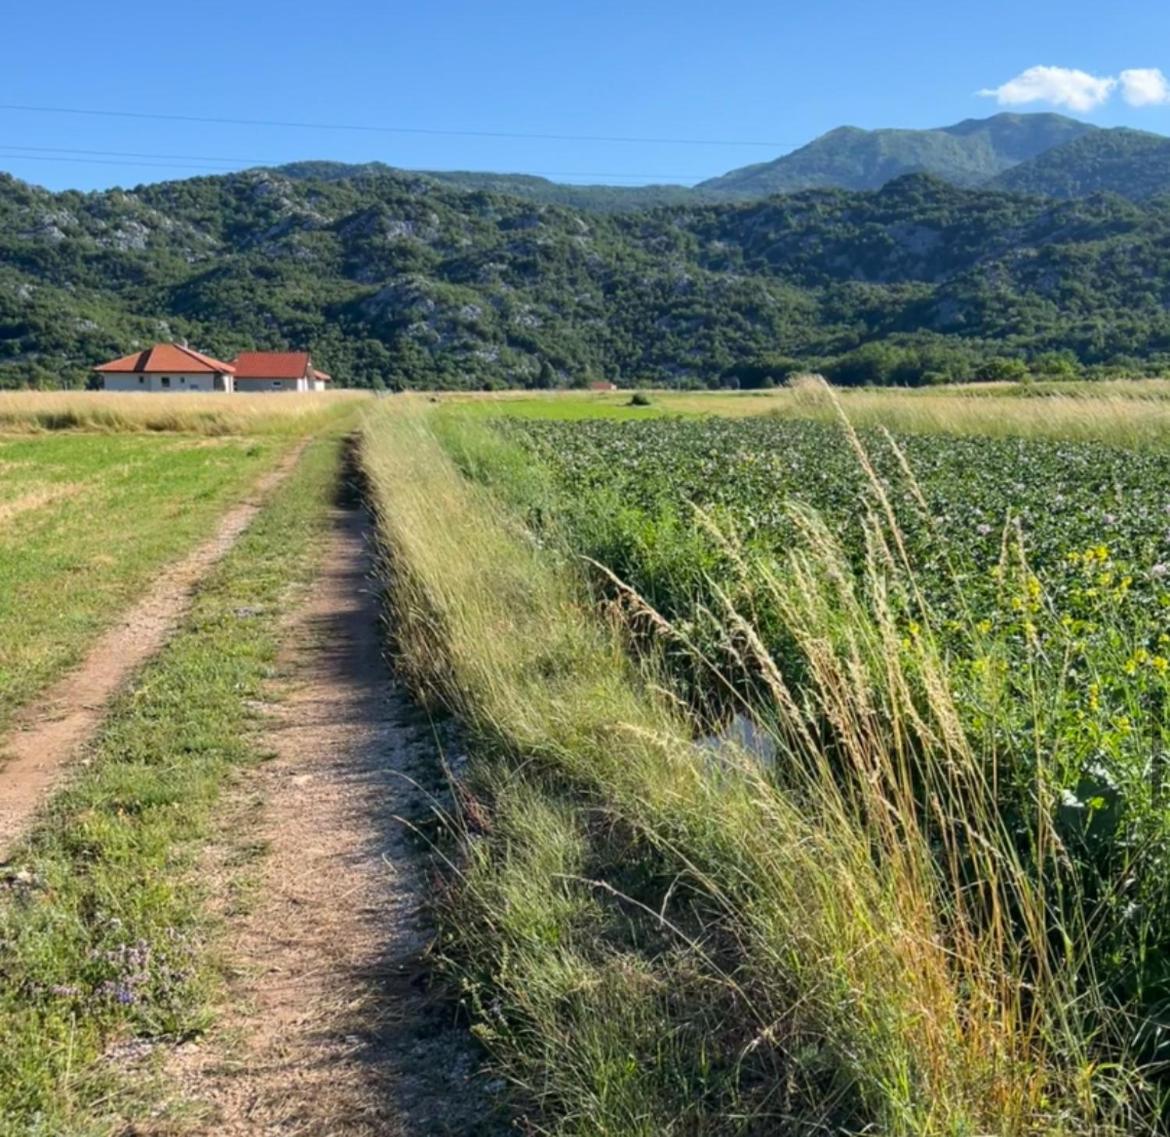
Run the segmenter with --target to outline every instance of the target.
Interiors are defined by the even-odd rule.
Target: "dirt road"
[[[279,685],[265,744],[276,756],[242,782],[236,805],[241,821],[233,840],[237,848],[264,849],[247,912],[228,919],[227,959],[235,974],[218,1029],[209,1037],[179,1049],[174,1071],[184,1095],[204,1120],[197,1132],[211,1136],[389,1137],[393,1135],[489,1134],[495,1131],[490,1084],[474,1076],[478,1057],[466,1028],[427,996],[419,957],[429,938],[423,904],[426,891],[415,842],[397,816],[418,812],[419,798],[411,778],[433,776],[435,743],[428,725],[393,681],[382,658],[377,599],[371,592],[363,512],[339,507],[322,570],[291,631],[284,667],[291,677]]]
[[[109,700],[149,658],[162,648],[189,609],[192,595],[205,574],[228,552],[259,511],[264,500],[292,470],[304,449],[303,443],[284,457],[278,466],[257,482],[246,500],[226,512],[213,536],[177,562],[166,566],[146,595],[101,636],[82,662],[54,684],[31,705],[18,713],[7,737],[0,737],[0,862],[4,861],[40,807],[61,779],[70,759],[92,738],[103,717]]]

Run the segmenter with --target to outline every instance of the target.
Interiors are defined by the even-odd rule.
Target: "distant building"
[[[309,352],[243,352],[233,362],[235,390],[240,393],[275,391],[322,391],[331,380],[330,375],[313,368]]]
[[[594,381],[589,384],[588,389],[592,391],[597,391],[601,392],[610,391],[618,391],[618,385],[609,381]]]
[[[232,392],[323,391],[332,377],[313,367],[309,352],[243,352],[230,364],[190,349],[184,343],[166,343],[94,367],[104,389],[112,391]]]
[[[113,391],[232,392],[234,388],[234,369],[232,365],[195,351],[180,343],[161,344],[98,366],[93,369],[100,376],[104,389]]]

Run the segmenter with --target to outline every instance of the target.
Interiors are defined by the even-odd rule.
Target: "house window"
[[[145,376],[139,374],[138,379],[138,383],[140,384],[144,384],[145,382]]]
[[[273,380],[273,387],[279,390],[282,386],[282,381],[278,380]]]
[[[160,377],[160,384],[162,388],[169,388],[171,385],[171,381],[170,377]]]
[[[179,380],[181,384],[185,384],[186,382],[186,378],[187,377],[183,376]]]

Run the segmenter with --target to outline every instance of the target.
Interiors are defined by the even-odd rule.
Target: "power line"
[[[230,167],[209,168],[203,165],[188,165],[169,162],[160,163],[145,161],[124,162],[111,159],[98,159],[82,157],[73,157],[42,155],[0,154],[3,158],[18,161],[47,162],[136,168],[181,169],[220,173],[233,173]]]
[[[396,167],[376,159],[365,162],[349,162],[339,159],[328,158],[314,159],[260,158],[237,156],[215,156],[146,152],[134,152],[88,149],[73,147],[48,147],[12,143],[1,145],[0,149],[27,151],[32,154],[75,155],[124,158],[167,159],[187,161],[230,164],[232,168],[251,166],[270,167],[319,163],[334,163],[342,165],[384,165],[387,169],[404,172],[441,173],[466,173],[507,176],[524,175],[527,171],[487,171],[465,170],[453,171],[409,170],[403,167]],[[536,176],[572,176],[698,179],[708,176],[704,174],[625,172],[580,172],[558,171]],[[8,155],[21,158],[27,155]]]
[[[49,147],[28,145],[21,143],[4,144],[4,149],[17,149],[40,153],[135,158],[162,159],[174,159],[188,161],[227,163],[239,163],[255,165],[264,165],[277,164],[277,160],[250,158],[238,156],[217,156],[116,151],[87,149],[72,147]]]
[[[772,149],[784,149],[795,144],[770,141],[655,137],[588,135],[509,131],[459,130],[384,125],[308,122],[169,114],[164,113],[16,104],[0,104],[0,110],[32,113],[61,114],[207,124],[249,126],[451,137],[467,137],[556,141],[737,147],[760,147]]]
[[[249,167],[267,167],[302,163],[277,160],[179,155],[15,145],[0,148],[0,157],[14,160],[105,165],[135,168],[151,168],[205,170],[209,172],[231,172]],[[551,178],[562,177],[622,179],[658,179],[681,182],[698,181],[710,175],[623,172],[569,171],[534,171],[512,172],[463,170],[453,171],[420,171],[388,166],[389,170],[399,173],[441,176],[445,174],[467,174],[489,177],[530,176]],[[187,165],[187,161],[203,163],[228,163],[221,166]],[[114,161],[115,158],[144,159],[149,161]],[[30,153],[11,153],[12,149]],[[316,161],[330,162],[334,159],[321,159]],[[175,159],[160,162],[152,159]],[[337,162],[341,164],[364,164]]]

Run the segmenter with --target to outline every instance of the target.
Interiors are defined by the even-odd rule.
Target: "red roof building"
[[[163,343],[94,367],[105,389],[124,391],[209,391],[232,392],[234,369],[232,365],[199,352],[179,343]]]
[[[201,391],[240,392],[325,390],[332,377],[313,367],[309,352],[243,352],[230,364],[196,351],[181,343],[163,343],[94,367],[104,389],[115,391]]]
[[[242,392],[280,390],[322,390],[331,377],[312,366],[310,352],[243,352],[233,362],[236,390]]]

